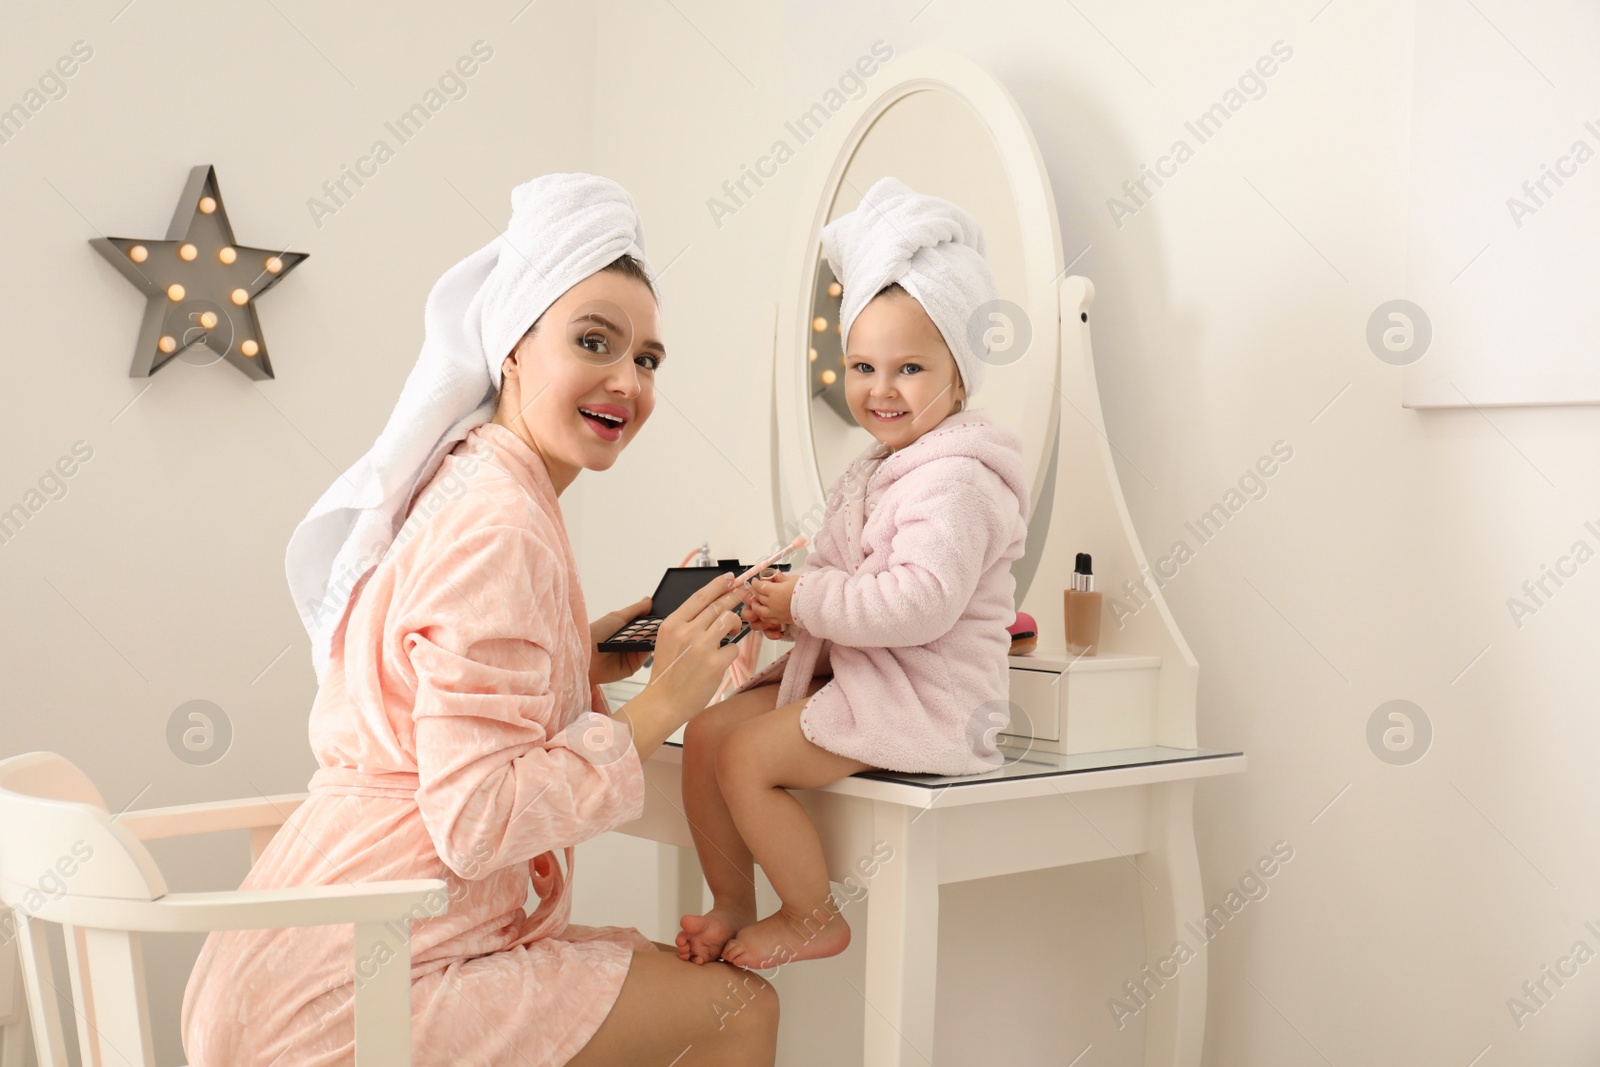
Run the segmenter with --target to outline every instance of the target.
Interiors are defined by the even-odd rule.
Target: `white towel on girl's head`
[[[998,299],[997,283],[984,256],[985,242],[981,228],[974,216],[948,200],[915,192],[898,179],[886,176],[871,186],[856,209],[826,225],[821,234],[824,252],[843,288],[841,308],[842,342],[847,348],[850,328],[856,316],[882,287],[896,281],[920,302],[939,330],[956,361],[968,398],[982,386],[987,352],[983,341],[988,324],[984,306]]]
[[[654,278],[645,256],[641,222],[628,191],[610,179],[583,173],[559,173],[540,176],[512,190],[512,220],[505,233],[451,267],[433,286],[424,309],[425,335],[421,351],[384,429],[370,450],[331,484],[291,535],[286,555],[286,572],[291,594],[312,641],[313,662],[320,684],[335,635],[357,585],[380,561],[398,533],[418,488],[425,485],[452,447],[496,412],[502,364],[529,327],[567,290],[627,252]]]

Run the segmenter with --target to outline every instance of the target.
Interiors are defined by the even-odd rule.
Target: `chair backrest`
[[[35,752],[0,761],[0,912],[14,924],[40,1067],[68,1067],[60,1008],[40,909],[68,898],[86,897],[154,901],[168,893],[164,877],[142,842],[110,816],[102,797],[82,771],[57,753]],[[140,944],[137,933],[63,925],[82,1064],[91,1065],[118,1062],[150,1066],[153,1056]]]
[[[111,817],[99,793],[81,770],[57,753],[35,752],[0,761],[0,902],[35,912],[38,898],[57,899],[66,895],[150,901],[166,895],[167,887],[162,874],[142,842]]]

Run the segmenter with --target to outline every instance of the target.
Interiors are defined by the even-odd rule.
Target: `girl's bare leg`
[[[779,1012],[777,993],[757,975],[720,962],[697,968],[678,959],[668,946],[658,944],[660,951],[634,952],[626,979],[608,1016],[586,1046],[568,1062],[570,1067],[635,1067],[642,1063],[676,1067],[771,1067],[775,1062]]]
[[[688,723],[684,736],[683,805],[703,871],[713,894],[712,908],[703,915],[684,915],[680,921],[682,929],[675,939],[678,957],[701,965],[718,960],[726,943],[739,928],[756,920],[753,858],[733,820],[717,780],[717,754],[725,738],[738,726],[773,709],[779,685],[770,684],[740,693],[706,709]],[[808,696],[826,683],[828,678],[814,678],[808,689]]]
[[[746,968],[764,968],[790,961],[830,956],[842,951],[849,943],[850,931],[832,895],[820,840],[811,820],[787,788],[819,788],[872,766],[831,752],[808,741],[799,727],[803,700],[751,719],[732,730],[718,752],[717,778],[743,840],[747,842],[782,901],[778,913],[740,928],[723,949],[723,959]]]

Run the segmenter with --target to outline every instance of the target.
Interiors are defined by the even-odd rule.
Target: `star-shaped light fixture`
[[[307,254],[237,246],[219,193],[213,166],[194,166],[164,240],[93,238],[90,243],[150,298],[129,377],[148,377],[189,348],[202,347],[227,360],[252,379],[274,379],[254,305],[255,298],[278,282],[305,258]]]

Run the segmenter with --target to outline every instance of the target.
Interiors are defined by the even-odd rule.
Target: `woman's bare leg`
[[[703,915],[683,915],[676,945],[678,958],[701,964],[717,961],[726,942],[739,928],[755,920],[754,860],[729,812],[717,780],[717,753],[729,732],[757,716],[773,710],[779,685],[770,684],[740,693],[706,709],[688,723],[684,737],[683,792],[684,810],[704,874],[713,894],[713,907]],[[815,678],[808,688],[808,696],[827,682],[827,678]]]
[[[636,1067],[641,1064],[681,1067],[771,1067],[775,1062],[779,1011],[777,993],[757,975],[717,961],[699,968],[680,961],[668,946],[660,945],[661,951],[635,952],[625,982],[608,1016],[586,1046],[569,1063],[569,1067]]]
[[[718,780],[736,825],[783,902],[778,913],[742,928],[723,948],[723,958],[742,967],[763,968],[790,961],[830,956],[842,951],[849,943],[850,931],[832,894],[820,840],[812,821],[787,788],[819,788],[872,766],[822,749],[804,737],[799,724],[803,700],[751,719],[730,733],[718,753]]]

